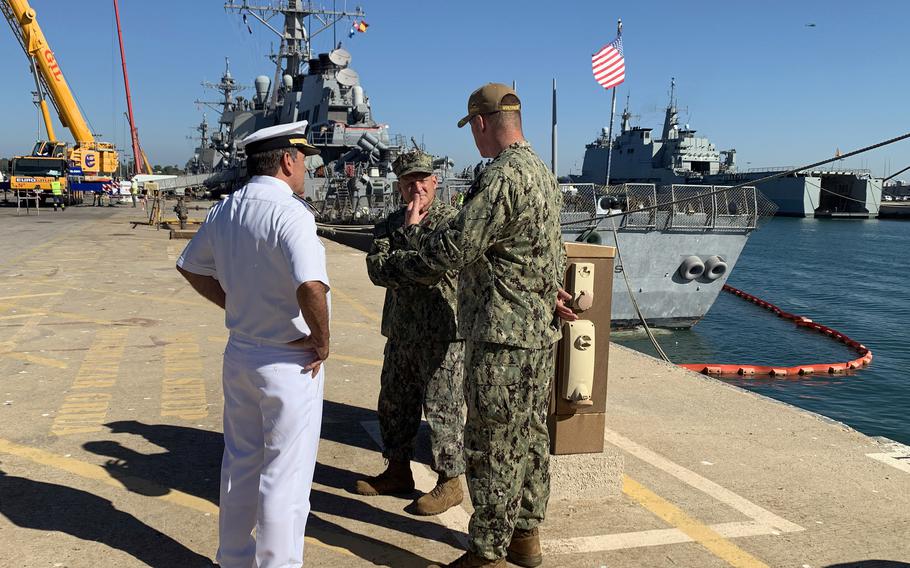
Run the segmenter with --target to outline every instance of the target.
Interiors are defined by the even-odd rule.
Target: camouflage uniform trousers
[[[409,460],[413,458],[422,409],[429,426],[433,471],[446,477],[456,477],[464,472],[463,430],[464,426],[463,403],[463,373],[464,343],[460,341],[448,342],[415,342],[389,339],[386,344],[378,406],[380,429],[385,449],[382,455],[387,459],[397,461]]]
[[[465,360],[465,396],[468,412],[464,436],[467,482],[474,510],[469,526],[469,547],[474,553],[491,560],[504,557],[514,529],[531,530],[544,520],[550,491],[549,458],[549,437],[546,422],[554,365],[553,348],[529,349],[484,342],[467,341]]]

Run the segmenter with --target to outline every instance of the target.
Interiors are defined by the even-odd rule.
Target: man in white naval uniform
[[[305,524],[310,510],[309,499],[321,425],[324,374],[321,366],[329,354],[329,288],[323,243],[317,238],[314,216],[301,198],[306,174],[305,156],[319,153],[305,138],[306,121],[260,129],[243,140],[250,182],[213,207],[202,226],[178,259],[177,269],[202,296],[225,309],[225,323],[230,332],[223,363],[224,413],[224,450],[221,477],[218,562],[222,568],[289,568],[302,566]]]

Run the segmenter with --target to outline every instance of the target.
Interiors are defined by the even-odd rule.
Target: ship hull
[[[642,322],[634,306],[629,289],[649,326],[665,328],[690,328],[699,322],[713,305],[739,258],[749,236],[748,232],[723,233],[700,231],[689,232],[660,230],[632,231],[622,229],[616,232],[619,254],[614,260],[611,324],[612,329],[626,329],[641,326]],[[728,267],[723,275],[713,280],[702,278],[687,280],[679,275],[680,265],[691,255],[705,259],[715,256],[722,256]],[[598,233],[603,244],[615,246],[612,228],[599,228]],[[563,233],[565,241],[574,241],[582,235],[580,229]]]

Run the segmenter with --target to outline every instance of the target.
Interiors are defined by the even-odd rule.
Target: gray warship
[[[255,6],[247,2],[225,4],[225,9],[239,12],[244,21],[252,18],[263,23],[280,37],[279,53],[271,55],[275,65],[273,78],[263,74],[254,79],[252,97],[235,96],[243,87],[235,82],[227,67],[219,84],[203,84],[222,93],[220,101],[196,101],[219,111],[218,128],[210,135],[206,150],[201,143],[193,158],[200,167],[211,167],[212,174],[205,183],[214,196],[231,191],[246,182],[245,157],[236,142],[259,128],[307,119],[309,141],[321,150],[320,156],[308,157],[310,174],[306,187],[306,198],[317,211],[321,222],[363,226],[357,233],[359,242],[370,237],[368,225],[398,206],[398,194],[390,164],[407,144],[403,137],[390,135],[389,125],[375,120],[370,101],[351,62],[353,57],[338,41],[330,51],[316,54],[312,50],[312,40],[321,33],[332,30],[342,20],[363,20],[365,13],[359,7],[352,11],[324,9],[310,2],[287,0],[273,5]],[[272,26],[268,20],[282,16],[283,26]],[[441,158],[436,164],[443,170],[451,164]]]
[[[617,246],[622,259],[616,258],[613,288],[613,327],[620,328],[636,327],[644,320],[656,327],[685,328],[695,325],[710,309],[738,260],[750,234],[767,218],[775,213],[777,206],[753,186],[731,187],[742,183],[726,176],[735,172],[735,150],[718,151],[712,142],[688,127],[680,128],[675,98],[675,82],[671,82],[671,93],[660,138],[653,138],[652,129],[632,125],[628,102],[621,118],[620,131],[611,144],[609,183],[606,187],[610,136],[607,128],[586,148],[581,175],[570,176],[571,183],[563,185],[565,198],[562,216],[563,232],[567,240],[584,240]]]
[[[273,78],[262,74],[253,81],[253,94],[248,98],[236,94],[252,87],[238,84],[231,73],[228,60],[219,83],[203,82],[203,86],[219,93],[218,101],[196,100],[196,105],[209,107],[219,115],[218,123],[211,133],[205,120],[197,127],[199,143],[187,165],[189,171],[211,173],[205,184],[213,197],[235,190],[246,181],[245,156],[236,141],[263,127],[302,120],[308,120],[308,138],[322,153],[309,159],[310,178],[306,185],[306,198],[318,213],[320,232],[359,248],[369,248],[371,241],[371,224],[399,207],[397,182],[390,164],[409,143],[403,136],[391,134],[389,125],[375,120],[370,100],[352,64],[352,54],[334,39],[332,50],[321,53],[313,53],[313,38],[332,30],[343,20],[362,21],[366,14],[362,9],[344,10],[324,9],[311,2],[287,0],[266,5],[254,5],[246,1],[225,3],[225,9],[238,12],[246,23],[250,18],[260,21],[280,37],[279,52],[270,56],[275,64]],[[467,188],[468,181],[451,174],[453,163],[446,157],[437,157],[434,162],[442,182],[439,195],[448,200]],[[269,20],[282,18],[282,25],[273,26]]]
[[[633,183],[734,185],[752,182],[766,176],[795,169],[789,166],[736,171],[736,149],[718,151],[708,139],[696,135],[696,130],[680,126],[675,94],[675,80],[671,80],[670,102],[666,108],[661,138],[654,138],[652,129],[632,125],[628,105],[622,114],[621,131],[613,141],[610,179],[612,183],[624,182]],[[806,217],[839,217],[877,218],[882,195],[882,180],[874,178],[869,170],[838,168],[821,170],[807,170],[762,183],[758,189],[777,206],[776,215]],[[605,180],[610,143],[605,128],[601,135],[586,147],[581,174],[577,179],[602,184]]]
[[[200,145],[191,161],[199,167],[212,169],[206,185],[214,195],[231,191],[245,182],[244,155],[235,142],[261,127],[300,120],[309,120],[308,139],[323,152],[311,165],[305,194],[317,212],[320,234],[363,250],[370,250],[373,222],[399,207],[397,181],[389,165],[407,144],[403,136],[391,136],[388,125],[376,121],[368,98],[351,64],[352,54],[336,43],[331,51],[314,55],[311,50],[312,35],[306,20],[318,16],[322,32],[343,18],[363,18],[364,13],[317,9],[312,3],[286,0],[275,7],[228,3],[224,7],[264,22],[275,16],[284,16],[279,53],[273,56],[276,66],[273,80],[264,75],[255,78],[252,97],[234,96],[240,89],[227,66],[219,84],[205,84],[221,93],[220,101],[196,101],[219,111],[218,126],[210,135],[200,124]],[[579,181],[561,185],[565,197],[562,218],[564,238],[619,246],[623,261],[615,267],[613,291],[613,327],[635,327],[644,319],[651,325],[676,328],[693,326],[712,306],[748,237],[771,206],[751,187],[674,204],[680,196],[695,197],[713,191],[713,186],[665,185],[655,183],[610,185]],[[444,156],[434,161],[440,181],[439,198],[449,200],[468,188],[480,168],[466,169],[457,175],[452,172],[453,164]],[[631,132],[626,117],[621,138]]]

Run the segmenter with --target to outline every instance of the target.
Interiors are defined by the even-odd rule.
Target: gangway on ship
[[[195,198],[201,197],[206,190],[203,182],[211,175],[207,173],[176,176],[170,175],[151,175],[141,174],[134,177],[139,184],[141,190],[147,182],[154,182],[157,186],[157,190],[163,194],[177,196],[189,195]]]

